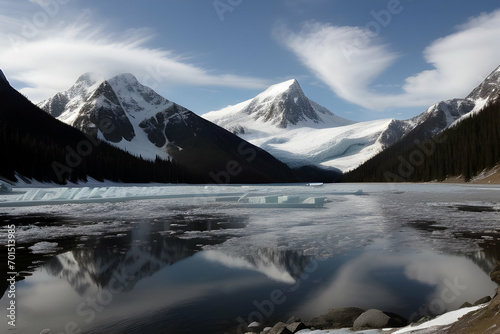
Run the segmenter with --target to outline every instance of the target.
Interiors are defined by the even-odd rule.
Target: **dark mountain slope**
[[[418,133],[411,132],[405,139],[398,142],[365,163],[355,170],[344,175],[343,182],[419,182],[437,180],[443,180],[448,177],[461,176],[467,181],[485,169],[491,168],[500,163],[500,99],[497,92],[497,97],[492,99],[482,110],[466,117],[458,123],[439,134],[421,141]],[[409,146],[409,141],[414,144]]]
[[[13,181],[17,180],[16,175],[44,182],[53,182],[63,184],[68,181],[77,182],[91,177],[97,180],[108,180],[126,182],[186,182],[190,177],[173,162],[159,160],[151,162],[134,157],[105,143],[86,136],[81,132],[55,119],[41,110],[10,86],[2,72],[0,78],[0,151],[3,158],[0,167],[0,177]]]
[[[103,79],[96,75],[87,73],[81,76],[71,88],[39,104],[47,113],[95,138],[99,138],[131,154],[153,160],[158,157],[165,159],[173,158],[190,176],[189,183],[276,183],[295,182],[296,178],[290,168],[265,151],[251,144],[235,135],[204,119],[187,109],[162,97],[149,87],[143,85],[131,74],[122,74],[109,79]]]

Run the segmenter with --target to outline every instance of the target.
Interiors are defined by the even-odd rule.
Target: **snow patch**
[[[478,310],[483,308],[488,304],[485,304],[474,307],[464,308],[446,313],[434,319],[417,326],[408,326],[391,334],[398,334],[409,333],[414,331],[421,330],[437,326],[444,326],[452,324],[456,322],[463,316],[467,314]]]

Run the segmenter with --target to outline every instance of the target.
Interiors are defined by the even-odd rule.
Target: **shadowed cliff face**
[[[112,143],[117,143],[123,140],[132,141],[135,136],[134,129],[125,112],[118,98],[112,88],[107,82],[103,82],[95,92],[95,96],[104,101],[98,106],[91,102],[84,104],[78,116],[74,121],[72,125],[83,132],[96,137],[98,131],[103,134],[104,139]]]

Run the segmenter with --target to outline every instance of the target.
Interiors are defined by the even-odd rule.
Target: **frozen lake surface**
[[[397,313],[414,320],[428,314],[434,315],[458,308],[462,304],[493,294],[495,286],[488,275],[500,258],[498,239],[500,232],[500,186],[486,186],[432,184],[333,184],[321,186],[291,185],[205,186],[165,186],[143,185],[133,187],[107,186],[60,188],[42,187],[16,188],[11,192],[0,193],[1,244],[7,244],[7,225],[16,224],[16,271],[21,273],[16,286],[17,315],[15,333],[39,333],[46,329],[53,333],[67,333],[79,328],[84,333],[237,333],[246,323],[257,321],[271,324],[286,320],[292,315],[307,318],[319,315],[334,307],[376,308]],[[9,301],[3,285],[0,306],[4,311]],[[2,331],[10,328],[4,320],[0,325]],[[317,203],[306,207],[301,203]]]

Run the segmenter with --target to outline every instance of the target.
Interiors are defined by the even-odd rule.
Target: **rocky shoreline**
[[[486,307],[476,312],[472,312],[464,316],[445,331],[438,333],[463,334],[496,334],[500,333],[500,264],[490,274],[491,280],[498,285],[495,296]]]
[[[418,322],[409,323],[405,318],[396,314],[373,309],[365,310],[353,307],[331,309],[326,313],[318,317],[302,321],[294,316],[285,322],[279,322],[272,327],[261,328],[261,324],[255,323],[249,324],[248,333],[273,334],[293,334],[303,330],[309,331],[300,332],[305,334],[311,331],[321,330],[349,329],[354,332],[364,330],[387,328],[387,334],[393,333],[406,326],[420,326],[431,320],[431,317],[423,317]],[[479,309],[475,309],[461,317],[456,321],[447,325],[434,326],[423,329],[414,328],[415,330],[408,329],[408,333],[435,334],[500,334],[500,264],[490,274],[491,280],[498,285],[494,298],[486,297],[480,299],[473,304],[465,303],[462,307],[478,306],[487,303],[487,305]]]

